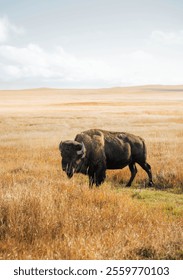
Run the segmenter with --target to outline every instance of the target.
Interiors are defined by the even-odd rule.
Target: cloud
[[[12,24],[6,16],[5,16],[1,18],[0,19],[0,43],[4,43],[5,42],[9,39],[12,34],[20,34],[24,33],[24,29],[22,27],[18,27],[18,26]]]
[[[30,44],[24,47],[17,47],[9,45],[0,45],[0,82],[19,84],[19,87],[25,87],[24,81],[27,87],[43,86],[62,87],[64,86],[69,87],[93,87],[97,86],[101,87],[146,84],[167,84],[182,83],[183,81],[181,75],[183,68],[179,58],[174,57],[173,59],[164,57],[159,57],[149,50],[138,50],[131,52],[104,59],[92,59],[89,57],[79,57],[65,51],[62,47],[58,47],[51,51],[47,51],[36,44]]]
[[[157,30],[155,31],[153,31],[150,38],[151,42],[153,42],[166,45],[183,45],[183,30],[181,30],[174,32],[168,32]]]
[[[106,80],[111,76],[111,72],[109,67],[104,61],[91,59],[87,58],[79,58],[65,51],[63,48],[59,47],[55,48],[52,52],[46,51],[38,45],[34,44],[30,44],[25,47],[17,47],[9,45],[0,45],[0,61],[1,59],[0,75],[4,80],[9,81],[19,79],[19,80],[28,79],[36,79],[40,81],[40,84],[45,82],[54,81],[62,83],[63,82],[82,83],[87,82],[91,83],[97,80]]]
[[[183,83],[182,73],[183,71],[183,58],[182,53],[183,35],[183,31],[172,32],[154,31],[152,32],[143,48],[137,48],[133,51],[122,51],[117,53],[109,52],[107,56],[93,58],[89,56],[77,55],[67,51],[59,45],[51,50],[46,49],[37,44],[30,43],[23,46],[14,44],[9,42],[13,35],[20,35],[24,30],[12,24],[6,17],[0,19],[0,79],[1,89],[4,84],[7,89],[11,85],[17,88],[41,86],[56,87],[100,87],[149,84],[178,84]]]

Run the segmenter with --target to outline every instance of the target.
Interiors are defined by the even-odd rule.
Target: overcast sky
[[[0,1],[0,89],[9,89],[43,87],[72,88],[85,88],[153,84],[183,84],[183,0],[177,0],[51,0],[6,0]]]

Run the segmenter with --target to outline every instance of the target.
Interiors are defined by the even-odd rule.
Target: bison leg
[[[91,167],[88,169],[89,184],[89,188],[92,188],[93,186],[96,182],[96,176],[94,171],[94,167],[93,166],[89,166]]]
[[[94,172],[94,173],[89,175],[89,187],[92,188],[94,184],[98,187],[104,182],[106,176],[105,171],[101,172]]]
[[[130,187],[136,175],[137,171],[137,169],[135,163],[130,163],[129,166],[129,168],[131,172],[131,176],[129,181],[127,185],[125,186]]]
[[[101,185],[105,180],[106,176],[106,170],[103,168],[98,168],[95,174],[95,180],[96,178],[95,183],[97,187]]]
[[[147,185],[152,186],[153,184],[152,177],[151,166],[146,162],[144,163],[139,163],[140,166],[145,170],[148,175],[149,179],[149,184]]]
[[[89,188],[92,188],[94,183],[94,177],[93,176],[89,176]]]

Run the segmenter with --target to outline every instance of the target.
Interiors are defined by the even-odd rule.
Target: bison
[[[147,154],[144,140],[140,137],[126,132],[117,132],[107,131],[100,129],[91,129],[77,134],[74,140],[70,140],[64,141],[59,144],[59,149],[61,153],[62,161],[62,168],[67,174],[68,178],[72,177],[74,173],[81,173],[89,176],[89,188],[94,185],[98,186],[103,183],[106,177],[106,169],[121,169],[128,165],[132,176],[126,186],[130,187],[137,173],[136,162],[145,170],[148,175],[149,181],[149,186],[153,186],[151,167],[147,162],[146,159]]]

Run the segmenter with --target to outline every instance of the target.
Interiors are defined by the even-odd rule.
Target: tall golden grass
[[[0,259],[183,259],[183,199],[182,140],[183,134],[181,92],[167,92],[167,101],[164,97],[165,92],[155,91],[155,98],[147,88],[124,89],[103,90],[77,91],[42,90],[34,92],[12,92],[0,93],[1,108],[0,119],[1,136],[0,171]],[[128,169],[107,172],[107,181],[99,188],[88,189],[88,177],[78,174],[69,181],[61,169],[58,145],[60,140],[73,139],[76,133],[92,127],[98,127],[108,129],[135,133],[145,138],[148,150],[148,161],[152,167],[155,186],[151,189],[145,189],[146,177],[144,171],[140,168],[132,188],[128,189],[124,187],[130,176]],[[114,104],[114,95],[122,104]]]

